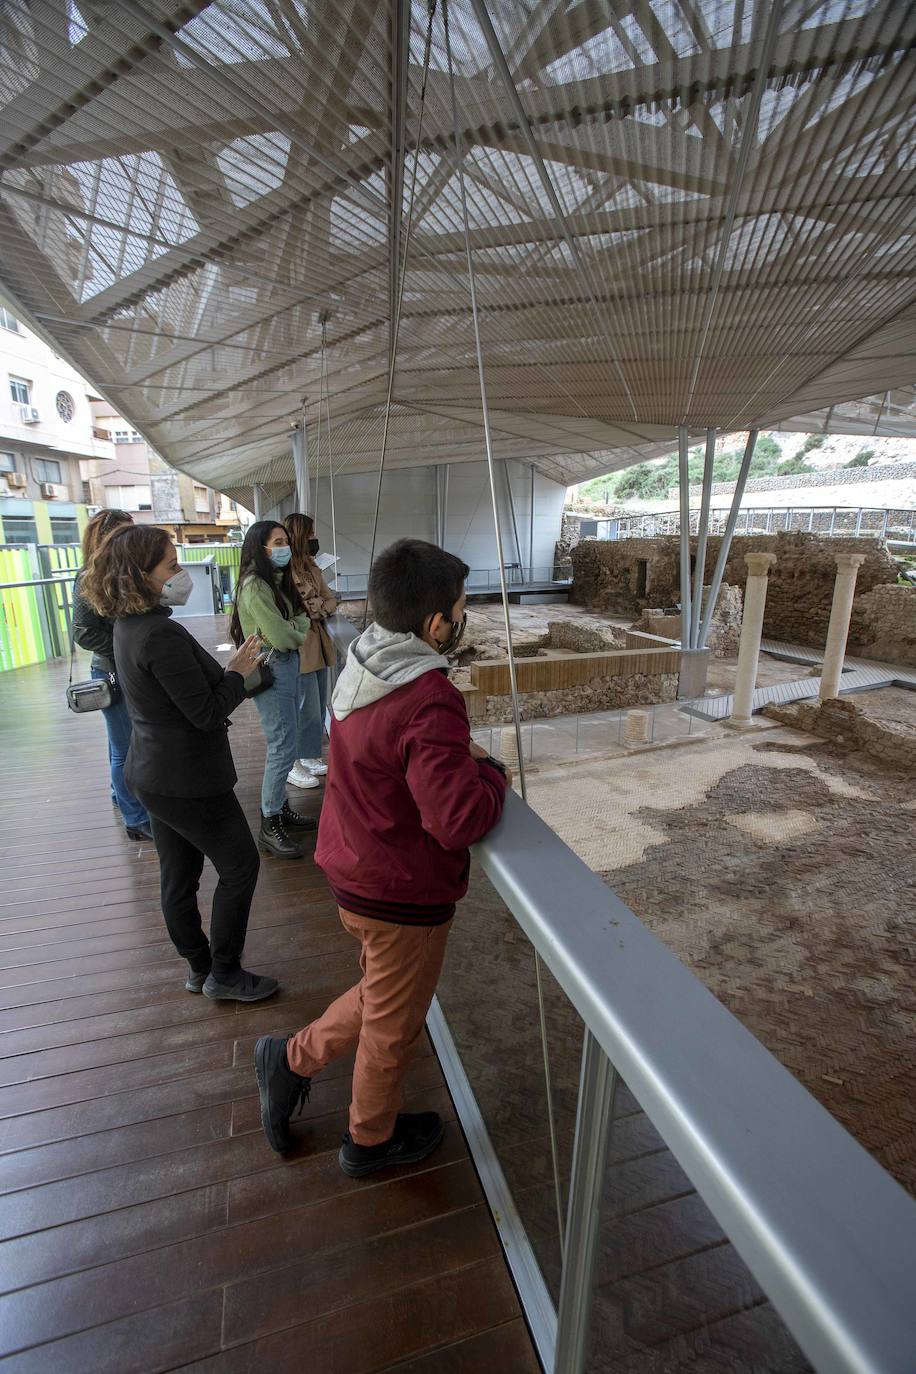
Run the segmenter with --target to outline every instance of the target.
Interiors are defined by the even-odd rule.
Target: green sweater
[[[237,607],[242,630],[246,637],[258,633],[271,648],[282,650],[299,649],[309,634],[310,620],[304,611],[290,619],[284,618],[279,612],[272,592],[263,579],[255,575],[246,578],[237,597]],[[278,582],[283,573],[278,572],[275,577]],[[293,609],[287,600],[288,609]]]

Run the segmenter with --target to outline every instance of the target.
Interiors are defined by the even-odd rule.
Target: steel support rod
[[[533,582],[533,566],[535,514],[535,498],[536,468],[533,462],[530,466],[529,532],[528,548],[529,554],[529,571],[528,578],[529,582]]]
[[[759,430],[750,430],[736,483],[731,506],[722,539],[698,636],[697,647],[705,648],[712,617],[714,613],[726,565],[730,552],[732,540],[746,486],[748,474],[757,440]]]
[[[594,1270],[613,1103],[618,1077],[607,1056],[587,1028],[584,1035],[566,1233],[565,1259],[560,1292],[554,1374],[583,1374],[589,1349],[590,1319],[594,1287]]]
[[[303,513],[307,513],[309,505],[309,479],[306,424],[305,415],[305,401],[303,400],[302,413],[300,421],[293,435],[293,454],[296,489],[296,500],[297,510]]]
[[[253,513],[256,520],[262,519],[262,492],[260,486],[256,484],[252,486],[253,506]]]
[[[508,506],[512,525],[516,556],[520,573],[521,575],[522,559],[516,513],[508,466],[509,460],[505,459],[503,463],[503,470],[506,489]]]
[[[690,645],[691,599],[690,582],[690,525],[688,459],[688,434],[686,426],[680,426],[678,432],[680,527],[680,549],[681,647],[686,650]]]
[[[524,760],[517,678],[497,493],[495,465],[483,357],[462,148],[448,20],[448,0],[441,0],[449,84],[453,136],[456,159],[464,243],[480,395],[489,487],[499,568],[500,589],[507,649],[513,721],[517,752],[519,788],[523,802],[527,800],[527,779]],[[562,1192],[560,1178],[558,1144],[553,1102],[551,1066],[549,1056],[540,957],[535,955],[535,965],[540,1033],[543,1059],[546,1101],[551,1149],[551,1160],[557,1211],[556,1215],[560,1253],[565,1258],[564,1227],[561,1208]]]
[[[716,428],[707,428],[704,467],[701,494],[701,506],[698,523],[698,538],[694,579],[690,637],[690,646],[694,648],[698,647],[702,607],[705,563],[708,533],[709,516],[716,436]]]
[[[441,545],[445,547],[447,536],[448,506],[450,467],[449,464],[444,464],[442,500],[442,532]]]

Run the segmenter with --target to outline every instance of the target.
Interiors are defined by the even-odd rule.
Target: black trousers
[[[211,969],[221,979],[238,971],[260,862],[258,852],[246,819],[234,792],[199,798],[165,796],[135,789],[150,815],[151,827],[160,861],[162,909],[170,937],[177,951],[197,973]],[[203,930],[197,895],[205,857],[211,861],[219,878],[213,897],[209,941]]]

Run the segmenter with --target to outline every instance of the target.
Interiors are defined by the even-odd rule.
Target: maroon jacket
[[[315,855],[340,906],[357,914],[404,924],[434,925],[448,920],[467,889],[470,861],[468,847],[487,833],[501,816],[507,783],[499,768],[470,756],[470,728],[464,699],[442,671],[433,670],[331,724],[328,775]]]

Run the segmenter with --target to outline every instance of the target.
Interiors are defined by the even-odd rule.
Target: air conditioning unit
[[[4,474],[6,482],[8,488],[12,489],[17,488],[25,488],[27,485],[27,479],[24,473],[17,472],[9,472]]]
[[[20,415],[20,419],[23,424],[37,424],[40,420],[40,414],[38,408],[32,405],[20,404],[19,409]]]
[[[43,498],[52,499],[56,498],[60,495],[61,489],[58,485],[51,483],[40,483],[40,493]]]

